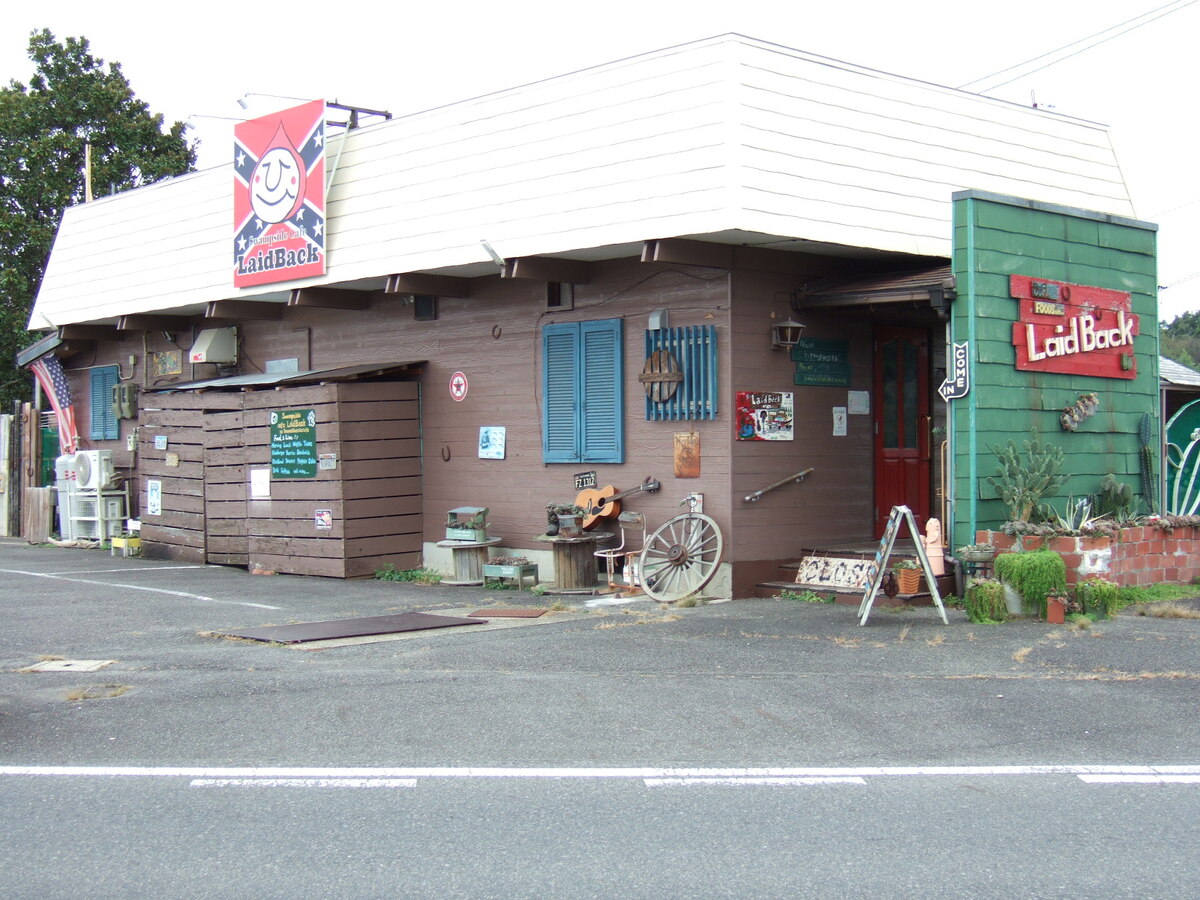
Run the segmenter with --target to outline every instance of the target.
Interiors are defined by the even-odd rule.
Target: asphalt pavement
[[[1200,877],[1191,856],[1178,857],[1173,822],[1194,821],[1200,789],[1184,783],[1113,802],[1076,781],[1094,770],[1200,780],[1200,620],[1151,618],[1127,613],[1085,629],[1025,620],[979,627],[951,608],[946,626],[933,608],[878,609],[859,627],[856,607],[757,598],[674,609],[644,599],[624,606],[587,607],[587,599],[483,588],[253,575],[236,568],[186,565],[0,540],[0,793],[15,830],[0,861],[21,878],[6,896],[497,896],[888,896],[962,896],[954,879],[979,853],[959,839],[983,822],[1041,817],[1085,854],[1099,852],[1126,827],[1158,836],[1132,856],[1041,874],[1011,845],[972,882],[972,896],[1195,896]],[[331,645],[287,646],[220,637],[229,630],[407,612],[459,615],[498,607],[541,607],[546,615]],[[861,803],[842,793],[742,795],[753,779],[792,786],[890,780]],[[373,863],[361,851],[404,834],[403,849],[427,855],[418,875],[397,856]],[[738,785],[697,803],[666,790],[716,773]],[[960,794],[917,787],[908,775],[949,777]],[[135,838],[153,849],[135,861],[105,849]],[[321,855],[324,843],[361,868],[349,877]],[[97,670],[29,671],[32,666],[102,661]],[[780,847],[806,847],[807,881]],[[285,853],[273,828],[287,824],[298,842]],[[719,860],[689,851],[698,841],[723,847]],[[323,827],[326,819],[350,830],[334,840]],[[1177,866],[1148,880],[1145,866]],[[934,838],[943,858],[922,856]],[[83,846],[88,853],[76,860],[62,848]],[[393,791],[338,791],[348,785]],[[369,810],[377,829],[354,815]],[[209,795],[200,789],[258,792]]]

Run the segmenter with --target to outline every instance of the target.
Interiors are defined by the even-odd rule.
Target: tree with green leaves
[[[196,150],[184,135],[185,123],[175,122],[165,131],[163,117],[136,98],[120,66],[91,55],[88,39],[70,37],[60,43],[48,29],[31,33],[28,52],[36,70],[27,85],[14,80],[0,90],[0,323],[0,410],[9,410],[12,400],[27,398],[32,390],[29,376],[15,367],[16,352],[41,336],[26,330],[29,313],[40,283],[58,224],[66,206],[85,201],[85,147],[90,144],[92,180],[97,195],[116,193],[193,170]]]
[[[1192,311],[1180,315],[1170,322],[1160,322],[1160,348],[1163,356],[1190,367],[1195,368],[1200,360],[1200,312]]]

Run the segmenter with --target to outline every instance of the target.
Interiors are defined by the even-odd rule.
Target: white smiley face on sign
[[[265,222],[274,224],[285,221],[294,214],[299,205],[302,190],[303,168],[301,161],[290,148],[276,146],[265,153],[252,173],[250,191],[251,205],[256,215]]]

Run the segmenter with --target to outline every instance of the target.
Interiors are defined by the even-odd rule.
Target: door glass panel
[[[904,447],[910,449],[917,448],[918,378],[918,360],[917,347],[910,343],[904,341],[901,345],[903,356],[903,399],[902,404],[904,427],[903,425]]]
[[[881,411],[883,448],[894,448],[898,446],[899,400],[897,385],[898,366],[897,361],[897,343],[893,341],[885,344],[882,349],[881,367],[882,371],[882,409]]]

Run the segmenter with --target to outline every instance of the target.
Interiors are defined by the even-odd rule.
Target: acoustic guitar
[[[583,489],[576,498],[575,504],[585,510],[582,525],[583,529],[589,529],[602,518],[616,517],[620,512],[620,500],[642,491],[657,492],[661,486],[659,482],[649,476],[642,484],[629,490],[618,493],[614,485],[608,485],[601,489]]]

